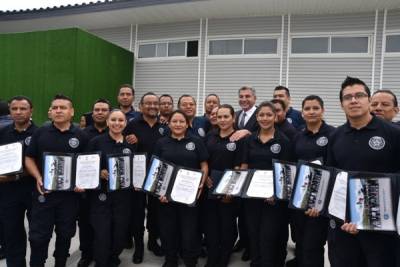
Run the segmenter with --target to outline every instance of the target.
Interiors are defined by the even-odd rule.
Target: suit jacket
[[[252,132],[258,131],[259,127],[259,126],[256,120],[256,113],[254,112],[245,125],[243,129],[246,129]],[[242,112],[242,110],[235,112],[235,129],[239,130],[239,122],[240,116]]]

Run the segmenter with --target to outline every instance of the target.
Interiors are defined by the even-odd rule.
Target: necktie
[[[245,127],[245,120],[246,114],[243,110],[242,114],[239,124],[239,128],[242,129]]]

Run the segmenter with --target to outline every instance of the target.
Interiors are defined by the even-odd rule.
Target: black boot
[[[132,258],[132,262],[135,264],[139,264],[143,262],[144,246],[143,237],[137,237],[139,238],[135,238],[135,250]]]
[[[77,267],[88,267],[93,260],[93,258],[91,257],[82,255],[82,256],[77,265]]]
[[[66,267],[67,258],[56,258],[55,261],[55,267]]]
[[[148,250],[153,252],[155,255],[159,257],[164,256],[164,252],[160,245],[158,244],[156,236],[150,233],[149,234],[148,242],[147,244],[147,248]]]

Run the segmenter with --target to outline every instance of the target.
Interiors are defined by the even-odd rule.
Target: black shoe
[[[177,262],[167,261],[165,261],[162,266],[163,267],[178,267],[178,266]]]
[[[55,265],[53,266],[58,267],[66,267],[66,263],[67,259],[65,258],[56,258],[55,261]]]
[[[82,257],[79,261],[77,265],[77,267],[88,267],[92,261],[92,258],[90,257]]]
[[[156,239],[150,239],[150,237],[147,244],[147,248],[148,250],[153,252],[154,254],[155,255],[159,257],[164,256],[164,252],[160,245],[158,244]]]
[[[202,258],[206,258],[208,254],[207,249],[204,247],[202,247],[200,253],[200,257]]]
[[[244,248],[242,243],[240,239],[235,243],[235,244],[232,250],[232,252],[240,252]]]
[[[139,243],[135,244],[135,250],[132,258],[132,262],[135,264],[139,264],[143,262],[144,249],[144,245],[143,242],[137,242]]]
[[[133,247],[133,242],[132,238],[129,238],[127,241],[126,246],[125,244],[125,249],[132,249]]]
[[[296,258],[294,258],[286,262],[285,266],[288,267],[297,267],[297,262]]]
[[[248,249],[245,249],[242,255],[241,260],[244,261],[248,261],[250,260],[250,256],[249,251]]]
[[[5,252],[3,247],[0,247],[0,260],[3,259],[5,259]]]

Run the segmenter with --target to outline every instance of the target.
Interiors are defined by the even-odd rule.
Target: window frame
[[[198,43],[198,48],[200,47],[200,42],[199,37],[190,37],[186,38],[175,38],[171,39],[149,40],[142,40],[138,41],[137,48],[137,52],[134,58],[138,61],[157,61],[178,60],[198,60],[199,56],[200,50],[198,49],[198,55],[196,56],[191,57],[187,57],[187,46],[189,41],[197,41]],[[166,43],[167,47],[166,56],[162,57],[156,57],[158,56],[152,57],[140,58],[139,55],[139,50],[141,45],[156,44],[156,48],[158,43]],[[184,42],[185,44],[185,51],[183,56],[168,56],[169,50],[169,43],[175,43],[178,42]]]
[[[207,59],[225,59],[246,58],[280,58],[280,52],[281,40],[280,35],[276,34],[270,34],[268,35],[229,35],[213,36],[209,36],[206,41],[206,55]],[[245,40],[249,39],[273,39],[277,41],[277,48],[275,54],[244,54],[245,44]],[[209,53],[210,41],[224,41],[226,40],[241,40],[242,45],[241,50],[241,54],[214,55],[210,55]]]
[[[366,58],[373,57],[373,45],[374,37],[372,32],[348,32],[344,33],[292,33],[289,39],[288,52],[288,56],[292,58],[327,58],[325,57],[334,58],[360,58],[358,57]],[[368,38],[368,52],[353,53],[336,53],[332,52],[332,39],[337,37],[349,37],[349,38],[353,37],[355,38],[360,37],[364,37]],[[328,53],[292,53],[292,39],[297,38],[317,38],[322,37],[328,38]]]
[[[387,36],[395,36],[399,35],[400,37],[400,31],[396,31],[398,30],[394,31],[386,31],[386,32],[384,36],[385,39],[384,44],[384,56],[387,57],[400,57],[400,52],[387,52],[386,50]]]

